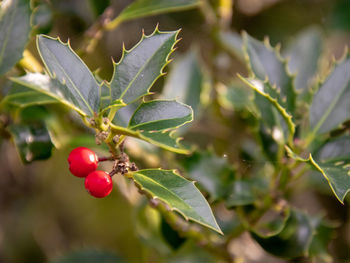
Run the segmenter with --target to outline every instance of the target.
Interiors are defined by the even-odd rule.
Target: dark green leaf
[[[295,110],[296,94],[293,84],[293,77],[288,74],[287,69],[287,62],[280,56],[278,49],[273,49],[268,40],[263,43],[251,37],[247,34],[243,32],[243,39],[244,51],[246,55],[247,63],[251,74],[262,81],[268,80],[270,84],[271,88],[264,91],[278,101],[280,105],[284,107],[289,113],[293,114]]]
[[[182,138],[179,138],[175,137],[173,132],[149,132],[145,131],[138,134],[140,134],[139,138],[157,146],[170,151],[181,154],[189,154],[190,150],[182,146],[179,142]]]
[[[85,249],[80,251],[72,252],[64,256],[63,256],[56,260],[51,261],[51,263],[97,263],[95,262],[102,263],[123,263],[127,262],[121,259],[121,258],[110,252],[99,251],[93,250],[89,250]]]
[[[16,83],[13,83],[13,85],[10,91],[6,97],[1,101],[0,106],[22,108],[30,106],[39,105],[49,104],[53,103],[57,103],[59,102],[55,99],[47,95],[29,88],[20,85]]]
[[[222,233],[216,221],[209,205],[198,189],[195,186],[193,182],[187,180],[179,175],[175,171],[169,170],[149,169],[147,170],[141,170],[133,173],[132,177],[135,182],[141,189],[149,194],[154,198],[161,200],[169,206],[171,210],[179,212],[186,220],[191,220],[220,233]]]
[[[140,101],[136,101],[122,108],[117,111],[115,116],[113,120],[113,123],[120,126],[125,127],[127,127],[133,114],[139,106],[140,105]]]
[[[290,45],[285,53],[287,58],[289,56],[288,66],[291,73],[296,74],[295,81],[295,85],[296,89],[304,91],[310,86],[310,82],[315,75],[317,71],[319,58],[320,58],[322,46],[322,41],[321,34],[318,28],[313,27],[305,30],[296,36],[295,40]]]
[[[294,153],[288,148],[287,148],[289,156],[294,159],[300,161],[308,163],[311,167],[322,174],[327,181],[331,188],[334,194],[341,203],[343,203],[345,196],[349,192],[350,188],[350,170],[349,172],[350,164],[349,159],[343,160],[338,161],[333,159],[333,160],[321,162],[322,161],[315,161],[310,154],[308,159],[304,159],[298,156]]]
[[[314,135],[328,132],[340,126],[346,120],[350,119],[350,104],[348,103],[350,98],[350,58],[348,55],[342,62],[335,66],[333,71],[314,96],[310,109],[310,125],[313,131],[312,132]]]
[[[11,125],[9,128],[20,156],[24,163],[29,163],[35,160],[41,160],[48,159],[51,155],[51,151],[53,147],[49,133],[44,123],[42,122],[36,122],[35,124],[27,125],[20,124],[16,125]]]
[[[290,259],[295,258],[306,255],[308,252],[312,238],[313,232],[313,228],[310,219],[303,213],[293,210],[292,210],[283,230],[276,235],[265,237],[260,236],[256,233],[252,233],[253,238],[268,252],[276,256],[283,258]]]
[[[23,51],[29,38],[30,28],[30,1],[26,0],[2,0],[0,8],[0,75],[2,75],[12,68],[15,64],[22,56]]]
[[[122,58],[118,63],[114,63],[114,71],[112,79],[110,83],[111,87],[111,93],[112,101],[121,100],[127,104],[131,103],[139,98],[149,94],[149,91],[154,82],[163,74],[162,70],[169,62],[169,56],[173,51],[174,46],[177,41],[176,39],[179,31],[165,32],[161,32],[157,29],[149,36],[143,35],[139,43],[129,51],[124,49]]]
[[[193,8],[199,5],[200,1],[198,0],[136,0],[122,11],[117,18],[118,22],[124,21],[137,18],[154,15],[164,13],[183,10]]]
[[[232,185],[234,178],[234,170],[225,158],[221,158],[216,155],[210,151],[203,152],[196,152],[192,155],[183,159],[182,163],[190,178],[197,181],[210,195],[212,200],[214,201],[227,196],[231,190]]]
[[[55,39],[44,35],[39,35],[37,38],[37,44],[39,52],[48,72],[52,78],[56,79],[63,84],[61,85],[67,88],[56,90],[56,94],[66,98],[69,101],[73,102],[75,107],[79,108],[89,116],[93,116],[94,112],[99,112],[100,102],[100,88],[92,74],[88,68],[84,63],[70,47],[69,43],[65,44],[58,38]]]
[[[51,78],[46,75],[38,73],[28,73],[22,77],[12,78],[10,79],[18,84],[31,89],[47,95],[66,105],[74,110],[78,112],[82,115],[90,115],[91,113],[89,107],[80,99],[75,91],[70,90],[67,86],[62,84],[56,79]]]
[[[158,131],[177,128],[193,120],[193,113],[191,107],[173,100],[155,100],[147,102],[143,102],[136,110],[130,120],[129,128],[133,130]]]
[[[197,52],[192,50],[181,57],[177,57],[174,64],[173,63],[169,75],[167,76],[165,85],[162,93],[162,97],[168,99],[175,99],[192,107],[195,117],[199,114],[199,111],[201,104],[206,104],[207,102],[205,97],[207,82],[205,75],[202,71],[200,62],[197,55]]]
[[[111,124],[111,131],[118,134],[129,136],[139,139],[143,140],[150,143],[167,150],[182,154],[188,154],[191,152],[179,144],[181,138],[177,138],[174,136],[175,130],[169,131],[160,131],[156,132],[142,131],[137,130],[137,131],[132,130],[124,127]]]

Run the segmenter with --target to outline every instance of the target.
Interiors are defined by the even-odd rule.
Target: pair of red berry
[[[96,154],[91,150],[87,148],[83,147],[78,147],[71,151],[68,158],[69,168],[70,172],[75,176],[80,177],[85,177],[85,187],[88,192],[94,197],[101,198],[109,195],[112,190],[113,185],[111,176],[104,171],[96,170],[98,165],[99,160]]]

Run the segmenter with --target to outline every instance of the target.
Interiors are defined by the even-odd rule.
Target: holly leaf
[[[88,116],[93,116],[93,114],[99,112],[100,102],[100,88],[92,74],[88,68],[75,52],[70,47],[69,43],[64,43],[58,38],[55,39],[44,35],[39,35],[37,38],[37,45],[39,53],[51,78],[57,79],[65,88],[57,89],[55,90],[56,94],[60,94],[61,97],[64,97]]]
[[[172,211],[176,211],[182,215],[186,220],[190,220],[209,228],[221,234],[223,234],[216,221],[209,205],[201,193],[195,186],[193,182],[187,180],[172,170],[148,169],[146,170],[142,170],[132,173],[132,178],[139,187],[153,198],[159,199],[167,205]]]
[[[25,47],[29,39],[30,27],[30,4],[28,0],[2,0],[0,7],[0,75],[2,75],[12,68],[15,64],[22,56]]]
[[[288,66],[291,73],[296,75],[295,78],[295,86],[296,90],[306,91],[309,86],[310,86],[310,82],[316,73],[317,72],[318,64],[322,49],[322,41],[321,34],[319,28],[312,27],[308,28],[297,35],[292,43],[288,47],[285,53],[285,57],[289,57]]]
[[[156,132],[142,131],[139,130],[135,131],[128,128],[124,128],[124,127],[111,124],[111,131],[117,134],[129,136],[145,141],[169,151],[175,152],[181,154],[189,154],[190,150],[183,147],[179,142],[182,138],[176,137],[174,136],[175,130],[169,131],[160,131]]]
[[[174,50],[174,45],[176,44],[179,31],[161,32],[157,29],[149,36],[143,35],[139,43],[130,50],[123,49],[123,54],[121,60],[117,63],[113,63],[114,67],[114,72],[110,82],[111,90],[111,95],[112,101],[121,100],[125,103],[129,104],[138,99],[146,95],[150,94],[149,90],[156,80],[163,75],[163,68],[170,62],[169,57]]]
[[[267,80],[272,85],[268,92],[270,96],[278,101],[280,105],[284,107],[290,114],[294,114],[296,99],[296,93],[293,84],[293,77],[287,72],[287,61],[281,57],[278,47],[274,49],[271,46],[267,38],[264,43],[257,40],[251,37],[246,33],[244,32],[242,36],[243,40],[243,49],[250,74],[263,81]]]
[[[129,128],[133,130],[155,131],[159,131],[167,129],[174,129],[179,127],[193,120],[193,112],[191,107],[173,100],[155,100],[147,102],[143,102],[136,110],[130,120],[129,124]]]
[[[182,138],[180,137],[175,137],[174,133],[173,131],[149,132],[145,131],[143,132],[138,132],[139,136],[139,138],[150,143],[167,150],[180,154],[189,154],[191,151],[183,146],[179,143]]]
[[[36,105],[41,105],[57,103],[59,102],[55,99],[45,94],[26,87],[20,85],[16,83],[13,83],[13,85],[10,91],[0,103],[0,107],[8,107],[23,108]]]
[[[287,140],[288,142],[292,142],[295,131],[295,125],[293,122],[292,117],[283,106],[280,105],[277,99],[270,95],[275,91],[268,82],[263,82],[259,80],[255,79],[248,79],[238,75],[241,80],[255,91],[255,103],[259,110],[262,117],[261,119],[268,127],[272,136],[276,141]]]
[[[310,153],[308,160],[303,158],[302,158],[295,154],[291,149],[287,147],[287,151],[289,156],[297,161],[304,162],[308,164],[315,170],[321,173],[327,181],[332,191],[338,200],[343,204],[346,195],[350,190],[350,175],[349,177],[350,160],[345,157],[343,161],[340,155],[336,158],[333,158],[333,156],[328,160],[315,160]]]
[[[289,259],[291,259],[306,255],[308,252],[311,243],[313,232],[313,227],[310,219],[305,214],[295,210],[291,210],[290,216],[288,218],[282,230],[278,234],[270,236],[261,236],[254,232],[251,233],[254,239],[268,252],[278,257]]]
[[[15,144],[21,159],[25,163],[30,163],[35,160],[41,160],[48,159],[51,155],[51,151],[53,147],[49,133],[44,122],[37,122],[30,124],[26,125],[22,124],[14,124],[9,127],[9,130],[12,135]]]
[[[137,0],[128,6],[120,13],[118,17],[113,20],[107,27],[108,28],[112,29],[118,24],[122,22],[137,18],[165,13],[170,12],[179,11],[193,8],[198,6],[200,2],[199,0]]]
[[[350,108],[348,102],[350,98],[350,56],[348,55],[340,62],[335,66],[333,71],[326,80],[314,96],[310,109],[310,124],[313,135],[325,133],[339,127],[342,123],[350,118]]]
[[[54,99],[78,112],[80,114],[84,116],[89,116],[91,113],[90,109],[84,101],[80,100],[79,96],[75,91],[68,88],[68,86],[64,85],[56,79],[40,73],[27,73],[26,75],[19,77],[15,77],[9,78],[14,82],[35,91],[37,91]]]
[[[225,158],[221,158],[216,155],[211,151],[207,151],[203,152],[195,152],[190,156],[183,159],[182,164],[190,178],[197,181],[203,189],[209,193],[213,201],[224,198],[228,195],[231,190],[232,185],[235,175],[234,170]]]

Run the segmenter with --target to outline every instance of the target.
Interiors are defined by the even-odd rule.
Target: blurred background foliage
[[[123,42],[128,50],[140,40],[142,30],[149,35],[157,23],[161,31],[182,29],[176,51],[172,56],[174,60],[167,69],[168,76],[159,80],[152,89],[161,92],[162,97],[179,97],[181,101],[193,106],[195,113],[195,122],[181,129],[186,144],[195,145],[198,152],[191,156],[176,156],[148,144],[128,139],[126,149],[132,159],[142,168],[158,167],[179,169],[186,177],[196,180],[212,206],[219,224],[226,235],[228,250],[235,255],[237,262],[287,262],[266,252],[262,247],[273,254],[279,253],[288,258],[290,253],[299,254],[298,248],[286,242],[283,236],[289,229],[285,229],[272,240],[261,240],[260,234],[275,231],[285,220],[283,213],[293,213],[288,218],[290,228],[296,228],[306,220],[302,213],[284,211],[276,215],[266,214],[267,219],[274,218],[274,228],[267,229],[263,221],[251,235],[242,232],[238,212],[229,208],[240,206],[247,211],[255,200],[265,194],[266,180],[263,175],[254,176],[254,184],[248,183],[250,175],[271,169],[269,164],[273,159],[265,158],[256,143],[252,129],[255,120],[244,109],[250,104],[248,96],[236,76],[237,72],[246,75],[247,71],[242,61],[242,55],[239,51],[240,40],[236,33],[245,30],[252,36],[260,40],[268,35],[273,46],[281,42],[283,53],[300,32],[312,27],[321,35],[322,56],[317,66],[323,73],[328,71],[330,57],[340,58],[345,46],[350,44],[350,2],[346,0],[236,0],[232,6],[230,0],[211,0],[207,2],[213,9],[202,9],[195,6],[185,10],[129,20],[122,23],[113,31],[101,32],[93,30],[102,15],[107,10],[113,18],[132,2],[127,0],[36,0],[33,19],[33,32],[27,47],[30,54],[12,70],[10,74],[20,74],[24,68],[41,67],[32,60],[31,56],[40,61],[35,44],[35,34],[44,33],[54,37],[58,36],[65,41],[69,38],[73,49],[81,51],[80,55],[92,71],[99,70],[99,76],[104,79],[110,79],[112,72],[111,56],[116,62],[120,59]],[[159,213],[148,205],[146,199],[139,195],[136,188],[123,178],[114,177],[116,186],[109,198],[95,199],[87,194],[80,180],[69,175],[67,157],[70,151],[77,146],[91,147],[102,156],[107,152],[104,147],[95,145],[94,135],[81,124],[76,116],[60,105],[51,104],[19,110],[15,117],[26,121],[36,119],[43,121],[50,127],[50,134],[54,147],[50,159],[23,165],[16,149],[11,142],[4,139],[9,135],[2,130],[0,168],[0,262],[56,263],[81,262],[221,262],[218,258],[204,250],[201,245],[181,237],[169,227]],[[311,175],[295,182],[288,194],[288,199],[293,206],[314,216],[307,223],[317,227],[319,238],[316,243],[312,243],[308,255],[317,255],[312,262],[350,262],[350,226],[348,201],[343,206],[333,197],[329,187]],[[234,89],[233,100],[239,95],[242,99],[234,102],[234,109],[225,100],[231,95],[226,93],[226,86],[239,87]],[[2,76],[0,83],[2,96],[8,94],[11,84]],[[91,50],[83,48],[91,37],[100,39]],[[13,120],[1,113],[0,123],[3,127]],[[290,262],[311,262],[302,255]],[[220,17],[221,25],[212,25],[212,16]],[[174,93],[177,88],[191,86],[191,91],[182,90]],[[238,194],[229,197],[232,188]],[[289,241],[303,237],[296,234]],[[324,216],[329,221],[323,222],[319,215]],[[331,231],[329,226],[335,227],[335,231]]]

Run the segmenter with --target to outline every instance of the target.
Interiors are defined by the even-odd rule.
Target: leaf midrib
[[[129,125],[129,128],[132,129],[139,128],[141,125],[141,127],[145,125],[153,124],[159,122],[173,120],[175,121],[185,119],[187,120],[185,122],[173,127],[167,128],[164,129],[170,129],[174,128],[174,129],[179,127],[185,124],[190,122],[191,121],[186,119],[192,115],[190,114],[189,114],[183,117],[173,118],[161,119],[145,122],[140,123],[132,126]]]
[[[53,56],[54,59],[59,67],[63,72],[66,77],[73,86],[74,90],[79,94],[82,99],[82,100],[86,106],[87,106],[90,111],[90,112],[93,116],[94,112],[90,106],[82,95],[80,91],[76,86],[73,81],[66,72],[57,59],[54,53],[43,43],[43,44],[47,49]],[[46,66],[46,62],[44,58],[43,60],[45,63]],[[66,85],[64,84],[62,83],[62,85]],[[48,67],[47,67],[48,69],[50,68]],[[58,78],[57,79],[58,81]]]
[[[158,182],[151,178],[146,176],[141,173],[137,173],[135,174],[140,175],[145,178],[149,180],[155,184],[168,191],[169,192],[183,203],[184,203],[186,207],[187,207],[194,212],[195,212],[200,219],[201,220],[206,223],[207,223],[205,219],[202,217],[190,206],[181,198],[175,193],[168,188],[158,183]],[[172,206],[173,207],[177,209],[179,209],[179,208]],[[168,201],[164,200],[165,201],[168,203],[169,203]],[[156,196],[155,193],[154,196]],[[187,214],[186,217],[188,217]],[[182,212],[181,209],[180,211]],[[150,189],[149,191],[151,191]],[[152,192],[153,194],[153,191]]]
[[[127,92],[136,80],[141,73],[152,59],[153,59],[155,55],[160,49],[160,47],[158,47],[156,51],[153,54],[153,55],[148,58],[144,64],[140,69],[132,80],[128,85],[125,90],[121,94],[119,99],[123,99],[123,98]],[[171,39],[167,39],[161,46],[162,46],[170,40]],[[161,73],[161,72],[160,72],[157,77],[162,74]],[[149,39],[151,37],[146,37],[146,39]],[[151,88],[149,87],[148,86],[147,91]],[[167,58],[165,62],[166,64],[167,60]],[[141,41],[140,44],[142,43]],[[127,55],[129,54],[128,52]],[[143,39],[142,41],[144,41]],[[119,66],[118,64],[117,66]],[[172,50],[172,47],[171,48]]]

